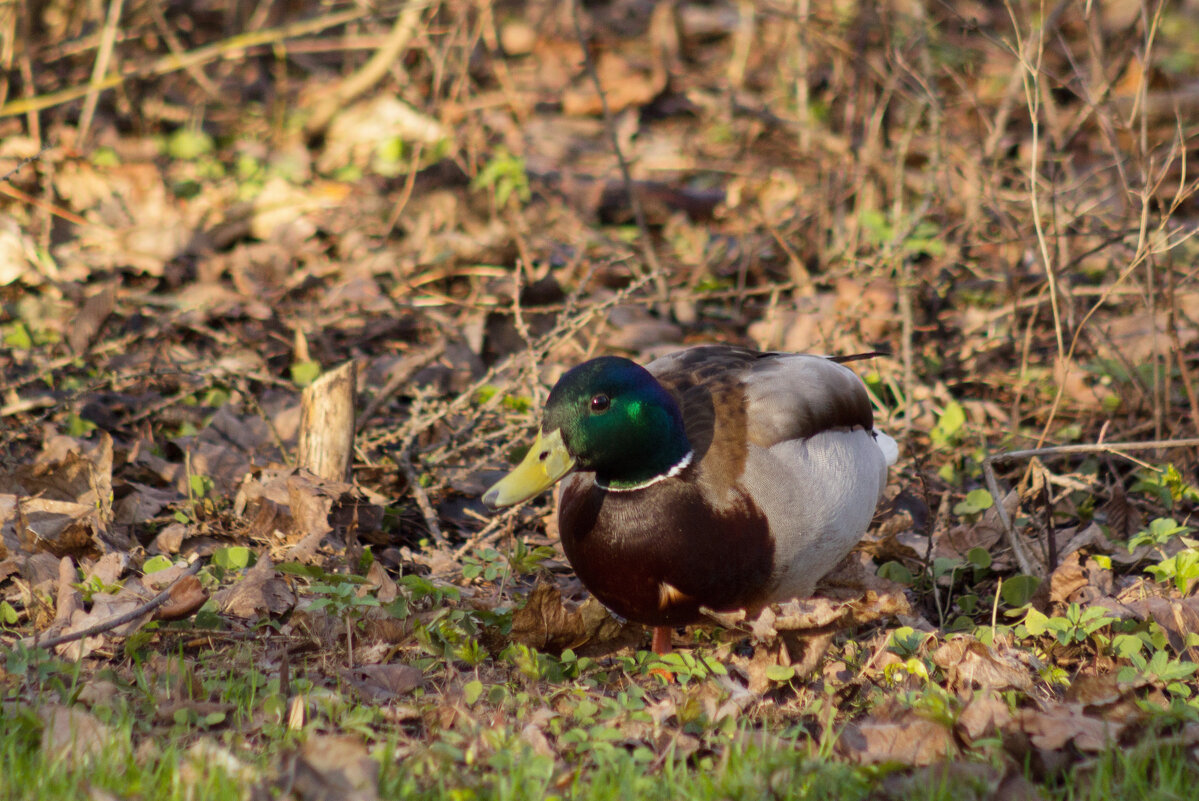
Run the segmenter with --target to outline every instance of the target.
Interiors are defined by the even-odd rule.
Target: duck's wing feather
[[[682,350],[662,357],[647,365],[647,369],[671,394],[679,405],[688,438],[693,448],[693,481],[698,484],[704,496],[717,506],[733,502],[732,492],[744,470],[748,444],[748,426],[745,380],[763,354],[749,349],[729,346],[703,346]]]
[[[886,481],[887,463],[894,460],[876,439],[870,400],[862,381],[848,368],[820,355],[761,353],[741,348],[705,347],[682,351],[652,362],[648,368],[678,399],[699,463],[695,480],[710,506],[720,511],[747,497],[770,522],[774,566],[767,594],[774,599],[810,594],[816,581],[842,558],[863,535]]]
[[[873,413],[868,395],[862,382],[852,370],[825,357],[805,354],[775,354],[755,362],[745,381],[749,441],[766,448],[790,440],[804,439],[825,431],[848,429],[873,430]]]
[[[849,428],[873,429],[873,412],[863,384],[854,372],[829,358],[817,355],[768,353],[730,346],[703,346],[683,350],[659,358],[646,367],[680,402],[689,438],[700,440],[697,457],[704,442],[711,439],[711,428],[744,421],[745,440],[767,448],[786,440],[807,438],[822,431]]]

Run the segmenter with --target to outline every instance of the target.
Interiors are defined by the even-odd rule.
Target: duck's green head
[[[484,493],[483,502],[495,507],[518,503],[543,491],[572,470],[594,471],[599,485],[615,490],[637,489],[684,466],[691,451],[678,405],[649,372],[630,360],[617,357],[599,357],[566,372],[550,392],[538,437],[523,460],[511,473]]]

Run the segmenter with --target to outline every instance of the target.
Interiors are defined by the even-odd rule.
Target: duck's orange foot
[[[648,675],[657,677],[669,684],[674,682],[675,680],[674,674],[668,669],[663,667],[655,667],[648,670]]]

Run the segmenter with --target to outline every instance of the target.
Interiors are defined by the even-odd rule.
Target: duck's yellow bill
[[[556,430],[544,437],[540,431],[525,457],[516,468],[489,489],[483,496],[483,502],[492,507],[510,506],[532,497],[547,489],[564,476],[574,467],[575,459],[567,452],[560,430]]]

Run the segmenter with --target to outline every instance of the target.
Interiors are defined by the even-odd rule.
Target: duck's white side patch
[[[596,485],[605,491],[618,492],[628,492],[643,489],[678,474],[692,462],[694,455],[694,451],[690,449],[681,460],[669,469],[666,473],[653,477],[645,482],[636,485],[625,487],[618,487],[605,485],[596,480]]]
[[[780,443],[768,449],[750,445],[743,482],[747,491],[770,520],[775,549],[775,567],[770,601],[810,595],[818,580],[846,556],[867,530],[886,483],[887,459],[872,432],[856,429],[823,432],[808,438]]]

